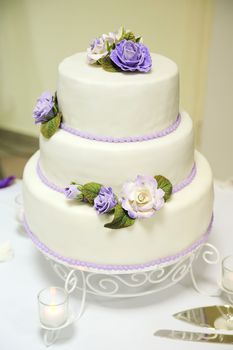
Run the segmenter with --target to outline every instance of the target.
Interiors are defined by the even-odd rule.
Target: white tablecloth
[[[172,314],[184,309],[208,304],[223,303],[220,298],[209,297],[198,294],[187,280],[168,290],[149,296],[130,299],[105,299],[89,296],[84,314],[79,322],[61,333],[61,338],[53,347],[54,349],[115,350],[125,350],[179,349],[200,349],[204,347],[213,349],[229,349],[228,345],[223,345],[195,343],[170,340],[154,337],[153,333],[160,328],[167,328],[198,331],[197,327],[186,324],[172,318]],[[14,198],[21,190],[21,181],[8,188],[0,190],[0,245],[7,240],[11,241],[15,254],[14,259],[0,264],[0,350],[7,350],[30,349],[35,350],[44,349],[38,318],[37,307],[37,294],[42,288],[53,285],[62,285],[61,281],[56,277],[48,263],[33,245],[24,232],[19,226],[15,218]],[[222,256],[233,253],[233,190],[216,187],[215,194],[215,218],[213,230],[209,241],[218,247]],[[202,281],[202,287],[209,290],[216,288],[215,281],[220,269],[212,266],[204,269],[200,268],[200,275],[210,280],[211,284]],[[77,297],[75,301],[77,308],[79,301]]]

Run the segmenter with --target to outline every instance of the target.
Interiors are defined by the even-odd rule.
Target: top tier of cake
[[[169,59],[163,56],[155,54],[151,54],[153,63],[152,70],[147,74],[117,72],[119,73],[110,73],[105,71],[100,67],[93,66],[86,63],[86,53],[79,53],[65,59],[59,66],[58,89],[57,93],[58,95],[59,106],[62,112],[64,123],[78,130],[91,133],[95,135],[119,137],[146,135],[163,129],[174,123],[179,111],[179,77],[177,65]]]

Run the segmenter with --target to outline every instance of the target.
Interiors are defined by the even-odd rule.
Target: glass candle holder
[[[225,289],[233,293],[233,255],[232,255],[225,257],[222,261],[222,284]]]
[[[57,287],[49,287],[40,291],[38,295],[39,312],[39,316],[41,324],[46,327],[51,328],[58,328],[64,324],[67,320],[69,315],[68,294],[63,288]]]
[[[23,203],[23,197],[21,193],[16,196],[14,202],[15,200],[15,212],[16,218],[18,222],[22,223],[23,219],[24,212]]]

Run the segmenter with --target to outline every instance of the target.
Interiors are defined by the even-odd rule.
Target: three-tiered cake
[[[107,39],[94,43],[90,49],[92,56],[98,45],[97,54],[101,54],[100,45],[106,45],[108,40],[108,59],[102,55],[94,65],[88,64],[85,53],[79,53],[65,59],[59,66],[57,96],[52,98],[45,94],[38,102],[37,110],[40,114],[43,132],[40,138],[40,149],[27,163],[24,174],[24,187],[25,225],[35,243],[44,251],[60,260],[70,264],[104,268],[114,268],[122,267],[129,269],[139,266],[148,266],[177,257],[192,249],[204,238],[211,224],[213,201],[212,175],[209,165],[202,155],[194,149],[192,120],[186,112],[179,112],[179,75],[177,65],[169,59],[163,56],[146,52],[141,41],[125,34],[125,39]],[[110,63],[117,72],[110,72],[100,67]],[[41,109],[45,108],[47,119],[42,119]],[[109,42],[113,44],[109,50]],[[136,63],[138,69],[134,69]]]

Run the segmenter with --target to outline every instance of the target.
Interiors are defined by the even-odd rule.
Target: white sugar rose
[[[103,34],[102,36],[103,40],[107,41],[110,45],[117,42],[121,39],[122,36],[124,31],[123,27],[120,27],[117,31],[113,32],[109,32],[108,34]],[[128,32],[128,31],[129,30],[125,31]]]
[[[164,198],[165,192],[160,188],[158,188],[158,184],[154,177],[148,176],[137,176],[136,180],[125,183],[123,187],[122,192],[121,204],[123,208],[127,211],[129,216],[134,219],[139,218],[148,218],[154,215],[157,211],[163,207],[164,203]]]
[[[114,32],[109,32],[108,34],[104,34],[103,33],[102,38],[104,41],[109,43],[109,45],[111,45],[116,42],[116,36]]]
[[[108,34],[103,34],[102,37],[104,41],[109,43],[109,45],[112,45],[114,42],[115,44],[120,41],[119,40],[123,38],[124,35],[131,32],[129,29],[124,30],[123,26],[122,28],[121,26],[117,31],[113,32],[109,32]],[[142,43],[143,41],[141,37],[136,36],[135,39],[138,39],[138,42]]]
[[[97,62],[100,59],[104,57],[108,54],[106,42],[103,38],[98,38],[94,40],[93,41],[90,46],[87,50],[87,59],[89,64],[93,64]]]

